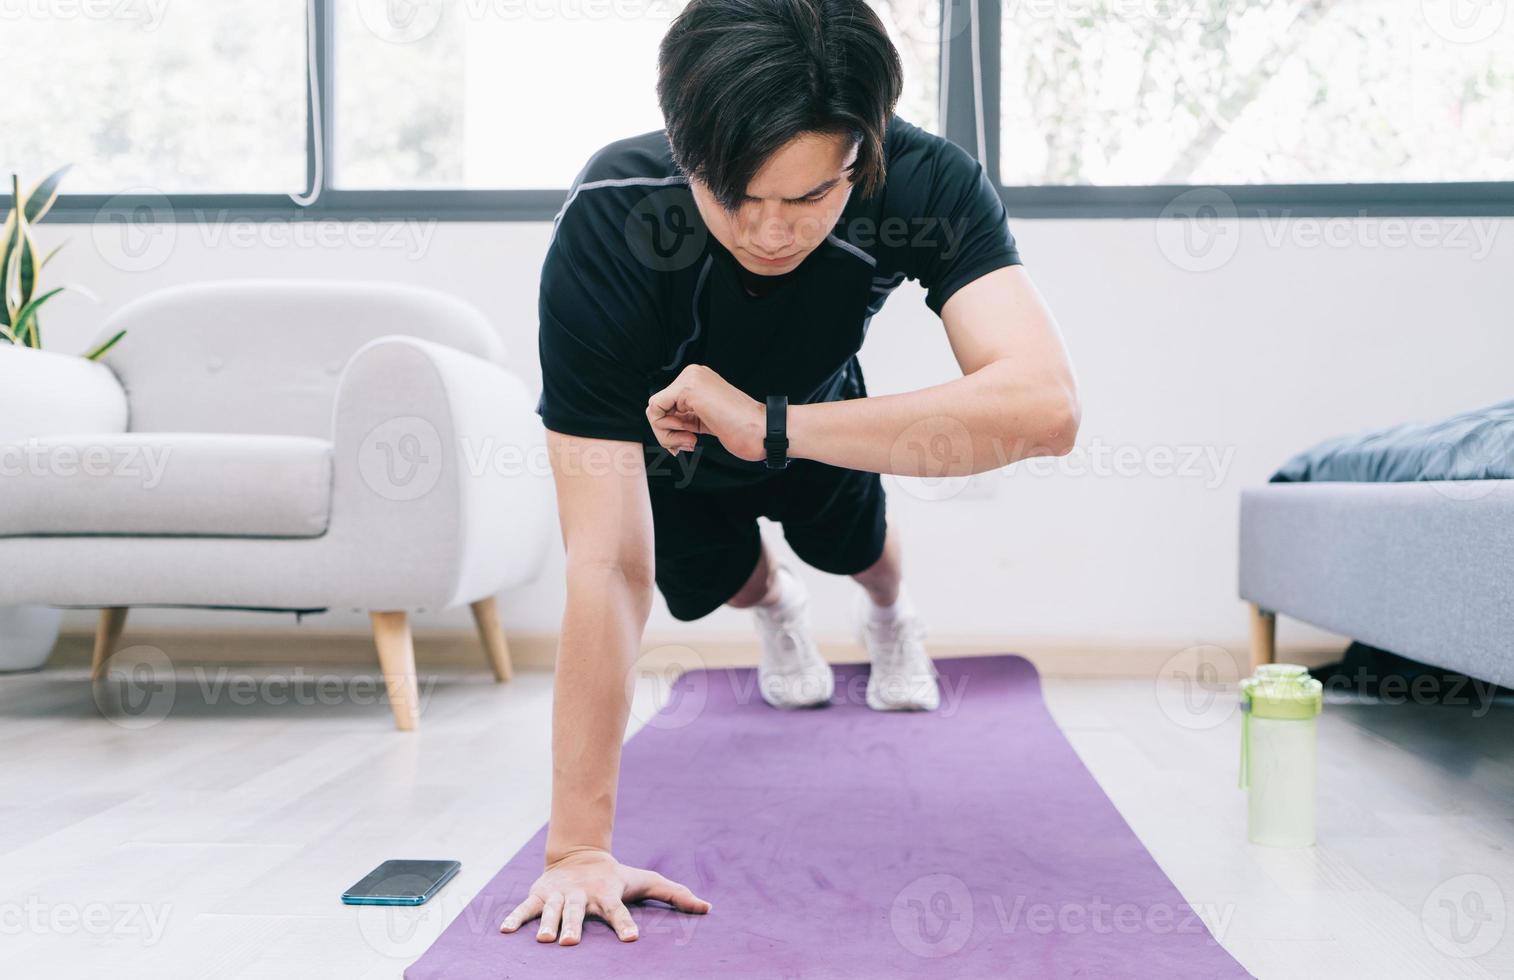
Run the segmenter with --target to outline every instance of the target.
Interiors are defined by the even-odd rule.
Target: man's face
[[[825,239],[839,218],[852,191],[846,170],[856,158],[857,144],[846,136],[816,133],[800,135],[773,155],[754,176],[747,187],[746,197],[735,212],[726,211],[699,180],[690,181],[696,206],[712,235],[750,272],[761,275],[779,275],[793,270]]]

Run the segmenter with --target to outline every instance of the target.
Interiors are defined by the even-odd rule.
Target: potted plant
[[[63,167],[43,180],[28,194],[22,195],[19,177],[11,175],[12,204],[0,235],[0,352],[14,356],[25,350],[28,356],[51,358],[63,356],[42,351],[41,310],[46,303],[68,288],[61,286],[46,290],[40,289],[40,275],[61,246],[39,256],[31,232],[31,227],[43,218],[57,199],[59,185],[68,168]],[[0,672],[41,668],[55,643],[61,620],[61,610],[43,606],[0,607]],[[19,413],[0,420],[0,441],[18,441],[38,435],[45,420]],[[94,362],[124,336],[121,331],[83,356]]]

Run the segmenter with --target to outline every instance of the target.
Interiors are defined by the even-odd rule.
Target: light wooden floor
[[[547,807],[550,676],[528,670],[502,688],[482,674],[423,679],[422,732],[393,733],[388,711],[361,682],[298,685],[245,690],[264,674],[238,671],[238,680],[180,674],[167,718],[153,725],[162,703],[108,722],[97,709],[81,670],[0,677],[0,975],[19,977],[395,978],[544,819]],[[1514,706],[1501,704],[1481,718],[1464,708],[1329,704],[1321,724],[1321,846],[1307,851],[1269,851],[1244,844],[1244,800],[1234,786],[1239,721],[1230,695],[1194,697],[1166,681],[1047,679],[1047,700],[1072,743],[1154,856],[1242,963],[1259,977],[1514,977],[1514,940],[1503,901],[1514,901]],[[420,910],[349,909],[338,903],[341,890],[388,857],[456,858],[464,869],[436,900]],[[645,717],[656,697],[643,696],[635,713]]]

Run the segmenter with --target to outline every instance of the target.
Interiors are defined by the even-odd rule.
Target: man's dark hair
[[[749,180],[776,151],[803,133],[825,133],[849,136],[859,148],[849,177],[864,197],[879,189],[885,176],[884,135],[902,87],[902,66],[880,20],[863,0],[691,0],[671,25],[660,46],[657,90],[674,159],[684,173],[705,183],[722,206],[734,211],[744,198]]]

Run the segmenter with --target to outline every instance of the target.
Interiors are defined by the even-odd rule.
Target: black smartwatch
[[[787,453],[789,445],[786,430],[786,421],[788,402],[787,395],[769,395],[766,400],[766,433],[763,444],[766,452],[766,468],[779,470],[787,468],[789,461]]]

